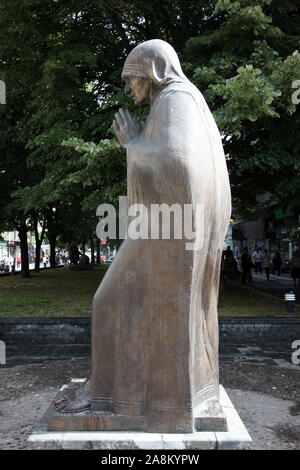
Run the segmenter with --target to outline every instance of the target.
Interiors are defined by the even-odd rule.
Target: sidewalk
[[[33,263],[29,263],[29,268],[30,270],[34,270],[35,266],[35,264]],[[21,270],[21,265],[15,267],[15,272],[20,272]],[[43,263],[40,263],[40,268],[44,268]],[[5,272],[0,272],[0,276],[2,274],[9,274]],[[12,272],[11,267],[9,273],[11,273]]]
[[[29,263],[29,271],[34,271],[35,269],[35,264],[33,263]],[[12,274],[12,273],[11,269],[9,272],[0,272],[0,277],[1,275],[6,276]],[[19,266],[15,268],[15,273],[20,273],[21,271],[21,265],[19,265]],[[44,265],[43,263],[40,263],[40,271],[45,270]],[[66,266],[64,264],[57,264],[56,267]],[[50,269],[51,268],[50,263],[48,263],[46,269]]]
[[[291,277],[290,273],[284,273],[279,276],[270,274],[270,280],[267,282],[265,273],[260,273],[256,274],[252,270],[253,283],[253,287],[256,289],[261,290],[280,298],[284,300],[284,294],[289,290],[293,290],[296,296],[296,303],[300,304],[300,287],[295,288],[293,280]]]

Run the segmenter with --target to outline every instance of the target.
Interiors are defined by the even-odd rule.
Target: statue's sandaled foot
[[[56,411],[63,413],[76,413],[90,409],[90,390],[89,381],[87,381],[83,384],[72,384],[67,390],[63,391],[59,397],[54,400],[54,406]]]

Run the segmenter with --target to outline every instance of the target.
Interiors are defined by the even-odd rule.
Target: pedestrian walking
[[[233,255],[233,251],[228,247],[226,251],[224,251],[225,262],[224,265],[225,276],[230,279],[236,280],[238,279],[238,275],[237,262],[234,257]]]
[[[282,261],[281,255],[279,251],[276,251],[273,258],[273,274],[276,274],[277,271],[278,275],[279,277],[281,273],[281,269]]]
[[[42,260],[43,260],[44,269],[48,268],[47,267],[47,262],[48,260],[46,256],[43,256]]]
[[[9,268],[12,273],[14,264],[14,259],[12,255],[9,255],[8,259],[9,267]]]
[[[266,279],[269,280],[270,271],[271,263],[271,257],[266,249],[265,248],[262,258],[262,269],[265,271],[266,275]]]
[[[256,249],[253,253],[253,257],[255,268],[255,273],[257,274],[258,272],[262,273],[262,250],[261,252],[260,248],[256,248]]]
[[[251,258],[248,252],[248,248],[244,246],[243,251],[241,258],[242,276],[242,283],[245,283],[247,278],[247,281],[251,283],[252,281],[252,276],[251,269],[253,266],[253,262],[252,264]]]
[[[297,287],[297,278],[298,280],[298,287],[300,287],[300,254],[299,250],[295,250],[294,254],[290,261],[291,269],[291,277],[292,277],[294,282],[294,286]]]

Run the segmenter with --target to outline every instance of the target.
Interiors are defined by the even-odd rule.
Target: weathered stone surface
[[[152,204],[179,204],[183,209],[185,204],[202,205],[204,217],[203,245],[197,250],[186,250],[186,239],[133,240],[129,238],[124,242],[95,296],[93,305],[91,398],[92,410],[110,409],[114,414],[145,415],[148,432],[190,432],[194,430],[193,409],[209,397],[218,397],[218,333],[217,310],[220,258],[230,214],[230,192],[227,170],[220,136],[213,118],[201,94],[183,74],[177,55],[170,45],[158,39],[141,44],[132,51],[125,62],[122,76],[126,82],[126,90],[137,104],[150,103],[151,111],[143,127],[125,111],[117,112],[114,127],[120,143],[127,149],[128,183],[128,205],[141,204],[149,209]],[[126,276],[128,270],[135,272],[134,281]],[[201,230],[200,222],[196,220],[196,234]]]
[[[190,433],[194,431],[194,411],[202,402],[213,398],[218,400],[219,386],[218,359],[218,327],[217,308],[221,254],[231,211],[229,180],[220,134],[212,115],[202,95],[183,73],[176,53],[170,45],[160,40],[150,40],[136,47],[126,59],[122,75],[126,83],[125,91],[130,94],[136,104],[150,104],[150,113],[143,126],[127,111],[121,110],[115,115],[114,128],[120,143],[127,150],[128,190],[128,205],[140,204],[149,216],[153,204],[163,204],[170,208],[178,205],[184,215],[187,205],[193,210],[194,241],[188,240],[181,220],[182,237],[163,238],[160,226],[158,238],[134,239],[130,236],[125,240],[96,293],[93,301],[92,322],[92,372],[88,387],[77,393],[74,401],[66,394],[63,402],[58,403],[61,413],[76,411],[80,404],[90,400],[94,426],[101,424],[107,429],[115,428],[115,421],[123,429],[124,415],[134,422],[143,416],[146,432]],[[153,220],[147,216],[140,229],[149,228]],[[107,418],[107,411],[115,417]]]
[[[66,431],[140,431],[144,431],[146,427],[145,417],[141,416],[137,417],[133,417],[124,415],[119,415],[107,412],[97,412],[85,411],[70,415],[65,413],[60,413],[53,410],[49,417],[48,426],[49,431],[55,430]]]
[[[47,424],[49,415],[53,409],[53,405],[48,409],[43,418],[32,435],[28,438],[28,447],[35,449],[135,449],[220,449],[246,449],[251,447],[252,441],[247,431],[226,392],[222,386],[220,386],[220,405],[224,411],[225,416],[228,423],[228,432],[207,432],[181,433],[158,433],[136,432],[78,431],[80,432],[51,432],[47,431]]]
[[[208,400],[202,404],[197,407],[194,412],[194,423],[196,431],[227,431],[228,429],[226,417],[218,400],[212,399],[214,400]]]
[[[117,414],[107,411],[94,411],[88,410],[75,413],[65,413],[56,411],[55,406],[49,409],[48,427],[48,431],[108,431],[147,431],[147,424],[145,416],[132,416]],[[194,410],[194,427],[195,431],[228,431],[226,417],[219,402],[215,399],[206,401]],[[71,384],[58,393],[54,403],[66,392],[74,385]],[[82,380],[73,379],[77,386]]]

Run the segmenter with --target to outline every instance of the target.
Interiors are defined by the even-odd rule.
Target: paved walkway
[[[292,354],[295,353],[295,349],[292,349],[292,345],[289,345],[281,343],[270,343],[272,344],[260,345],[233,344],[227,345],[220,345],[220,350],[219,355],[220,361],[225,362],[246,363],[260,365],[275,365],[282,368],[300,371],[300,365],[293,364],[292,359]]]
[[[295,292],[296,298],[296,302],[300,304],[300,287],[295,288],[293,280],[290,274],[282,274],[279,276],[270,274],[270,279],[268,282],[266,279],[266,275],[258,273],[259,274],[252,273],[253,279],[253,287],[257,289],[262,290],[278,297],[284,299],[284,295],[286,291],[291,289]]]
[[[219,350],[220,360],[224,362],[244,363],[261,365],[266,364],[300,371],[300,365],[294,365],[292,362],[292,355],[295,351],[290,344],[282,343],[274,343],[262,345],[234,344],[221,344]],[[0,367],[11,367],[19,365],[32,364],[52,361],[85,359],[89,359],[91,355],[91,349],[89,344],[72,344],[24,345],[21,344],[17,346],[8,345],[6,353],[6,365]]]
[[[273,293],[275,291],[286,291],[287,289],[291,289],[299,294],[300,294],[300,287],[294,287],[294,281],[290,274],[281,274],[279,277],[274,274],[270,274],[270,279],[268,282],[265,274],[257,273],[259,274],[252,273],[253,277],[253,285],[256,287]]]

